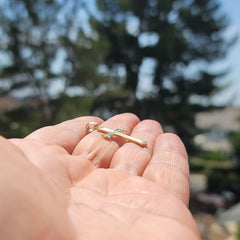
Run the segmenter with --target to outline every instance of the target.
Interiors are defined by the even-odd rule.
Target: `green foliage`
[[[231,143],[233,147],[234,154],[237,159],[240,160],[240,132],[236,132],[231,134],[230,134],[229,138]]]
[[[52,124],[56,124],[63,121],[82,116],[86,115],[90,115],[90,110],[92,107],[93,102],[93,98],[84,96],[80,97],[74,97],[60,96],[62,97],[57,99],[49,102],[44,106],[38,105],[30,107],[28,106],[18,108],[11,111],[5,112],[0,118],[0,135],[1,135],[7,138],[20,137],[24,137],[33,131],[41,127]]]
[[[214,169],[225,170],[230,170],[228,171],[235,169],[236,167],[232,162],[228,161],[224,161],[212,160],[210,161],[206,159],[195,157],[194,157],[190,159],[190,166],[191,172],[196,172],[208,170],[213,170],[214,172]]]
[[[3,115],[1,116],[0,121],[0,135],[1,135],[7,138],[24,137],[41,126],[42,115],[40,111],[34,108],[25,107],[21,107],[14,110],[7,112]]]
[[[90,109],[92,108],[93,98],[89,97],[82,96],[78,97],[70,97],[64,96],[60,98],[51,102],[52,108],[59,108],[56,112],[57,114],[55,115],[54,122],[57,123],[67,120],[86,115],[90,115]]]
[[[199,157],[206,160],[207,161],[226,161],[226,157],[220,152],[215,150],[216,151],[212,150],[213,151],[208,150],[210,151],[201,151],[201,154],[200,152]]]
[[[240,163],[240,128],[238,131],[230,133],[229,138],[229,140],[232,146],[233,150],[233,155],[237,161],[239,165]],[[236,120],[239,124],[240,122],[240,115],[239,115]]]
[[[238,229],[237,234],[236,238],[237,236],[237,240],[240,240],[240,224],[238,224]]]
[[[208,179],[208,190],[211,191],[216,191],[217,188],[220,188],[231,189],[232,186],[239,184],[240,180],[240,176],[239,175],[235,170],[235,172],[227,171],[223,171],[225,170],[220,171],[219,169],[206,169],[204,172]]]
[[[201,173],[207,176],[208,180],[208,190],[213,192],[219,189],[232,189],[233,186],[237,186],[239,184],[240,180],[239,170],[239,166],[232,162],[228,161],[217,161],[199,158],[193,157],[195,158],[190,159],[190,166],[191,172],[194,172]]]

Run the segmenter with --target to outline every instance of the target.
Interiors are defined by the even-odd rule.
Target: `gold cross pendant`
[[[125,134],[121,133],[122,131],[126,131],[126,129],[122,128],[118,128],[115,130],[110,129],[102,126],[99,126],[97,122],[89,122],[86,126],[87,131],[90,132],[91,132],[95,130],[104,133],[106,133],[102,136],[107,139],[111,139],[111,137],[115,135],[123,138],[130,142],[136,143],[142,147],[146,147],[147,146],[147,142],[142,140],[137,139]]]

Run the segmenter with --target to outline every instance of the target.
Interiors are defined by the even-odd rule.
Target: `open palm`
[[[0,140],[2,156],[0,163],[0,181],[5,183],[6,189],[0,193],[5,196],[10,195],[6,201],[2,200],[1,205],[6,205],[5,209],[0,210],[5,213],[5,223],[4,228],[0,226],[0,232],[10,239],[70,239],[75,240],[105,239],[200,239],[199,234],[193,219],[187,207],[189,198],[189,174],[187,156],[185,149],[180,139],[176,135],[163,133],[161,127],[157,122],[150,120],[141,121],[133,114],[121,114],[113,117],[104,122],[96,117],[82,117],[61,123],[57,125],[40,129],[23,139]],[[134,143],[124,141],[121,137],[114,137],[110,140],[104,139],[98,131],[87,134],[85,126],[89,121],[94,121],[108,128],[115,129],[119,127],[127,129],[127,134],[147,141],[147,147],[141,147]],[[8,212],[14,208],[14,213]]]

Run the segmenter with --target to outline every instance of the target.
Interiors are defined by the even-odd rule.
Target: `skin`
[[[188,158],[184,145],[176,135],[163,132],[160,124],[151,120],[140,121],[134,114],[125,113],[113,117],[104,122],[100,119],[95,117],[82,117],[67,121],[60,124],[39,129],[23,139],[10,139],[0,138],[0,234],[2,239],[14,240],[43,239],[59,240],[66,239],[70,240],[121,239],[141,240],[146,239],[177,239],[194,240],[200,239],[198,230],[191,214],[188,209],[189,193],[189,175]],[[85,126],[89,121],[94,121],[105,127],[113,129],[120,127],[127,129],[126,134],[147,141],[147,147],[141,147],[116,136],[109,140],[104,139],[98,131],[87,133]]]

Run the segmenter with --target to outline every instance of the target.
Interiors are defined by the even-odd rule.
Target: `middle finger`
[[[74,150],[72,154],[75,155],[79,155],[82,159],[86,159],[92,162],[92,164],[98,167],[104,168],[108,167],[111,160],[114,154],[120,146],[124,144],[124,139],[118,136],[114,136],[109,140],[103,138],[103,133],[96,131],[94,131],[84,137],[79,143]],[[137,116],[129,113],[120,114],[112,117],[100,125],[113,130],[120,128],[125,128],[126,130],[125,134],[129,135],[134,127],[138,124],[139,120]]]

